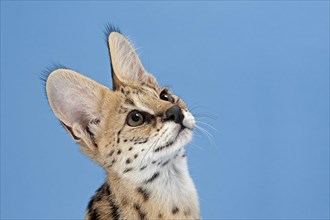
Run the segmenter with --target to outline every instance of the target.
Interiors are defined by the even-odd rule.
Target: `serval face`
[[[46,88],[49,102],[55,114],[69,133],[81,146],[84,153],[108,171],[114,172],[121,176],[127,176],[134,179],[143,179],[143,174],[136,176],[136,172],[144,170],[148,166],[160,166],[171,162],[171,160],[179,155],[184,157],[184,146],[192,138],[192,130],[195,124],[194,118],[183,101],[167,89],[159,86],[155,78],[144,69],[130,43],[121,34],[114,32],[109,36],[109,44],[112,67],[113,91],[88,78],[68,69],[57,69],[50,74],[47,80]]]

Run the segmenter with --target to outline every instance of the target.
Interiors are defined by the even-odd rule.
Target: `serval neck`
[[[199,211],[196,191],[193,183],[188,171],[187,162],[184,150],[181,150],[171,159],[152,161],[149,166],[141,166],[136,169],[128,171],[125,176],[109,171],[107,173],[107,183],[110,189],[112,196],[116,201],[116,202],[124,207],[131,208],[135,211],[140,211],[148,219],[199,219]]]

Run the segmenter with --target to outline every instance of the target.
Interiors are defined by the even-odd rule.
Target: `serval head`
[[[83,152],[89,157],[109,172],[115,173],[121,176],[129,175],[135,171],[140,171],[152,164],[164,165],[171,162],[174,157],[184,157],[184,146],[191,140],[195,119],[181,98],[170,92],[170,90],[159,85],[155,77],[146,71],[131,43],[120,32],[112,32],[108,37],[108,45],[111,59],[112,79],[113,86],[112,90],[72,70],[64,68],[57,69],[50,73],[46,82],[46,91],[51,108],[64,127],[76,142],[80,144]],[[138,175],[130,175],[134,178],[142,178]]]

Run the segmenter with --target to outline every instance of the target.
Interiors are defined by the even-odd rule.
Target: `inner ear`
[[[144,83],[152,84],[154,87],[158,87],[158,84],[155,78],[145,70],[138,56],[131,43],[121,34],[116,32],[112,32],[109,36],[108,41],[111,61],[112,71],[113,86],[114,90],[119,88],[122,85],[126,83],[135,83],[139,84]]]
[[[75,141],[84,143],[92,149],[97,146],[95,137],[100,130],[99,126],[102,110],[105,103],[109,103],[103,98],[107,97],[107,100],[112,100],[112,94],[110,90],[94,81],[86,77],[71,70],[65,69],[59,69],[52,72],[47,79],[46,86],[47,96],[51,107],[54,113],[61,122],[64,127],[69,133]]]

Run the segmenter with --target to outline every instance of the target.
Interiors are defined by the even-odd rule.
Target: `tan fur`
[[[47,80],[46,89],[50,105],[55,114],[74,139],[80,144],[84,153],[106,170],[107,175],[106,182],[96,193],[92,199],[86,211],[86,219],[93,220],[100,219],[200,219],[199,212],[197,194],[188,171],[184,146],[191,138],[194,119],[183,101],[173,94],[174,103],[160,99],[160,94],[164,88],[160,87],[154,77],[145,71],[138,57],[129,41],[119,33],[114,32],[109,35],[109,45],[114,72],[112,76],[115,90],[113,91],[80,74],[68,69],[57,69],[50,74]],[[186,127],[181,131],[178,124],[170,121],[164,121],[164,113],[174,105],[178,105],[185,116],[183,123]],[[126,122],[128,115],[133,109],[148,113],[152,119],[142,125],[135,127],[128,126]]]

